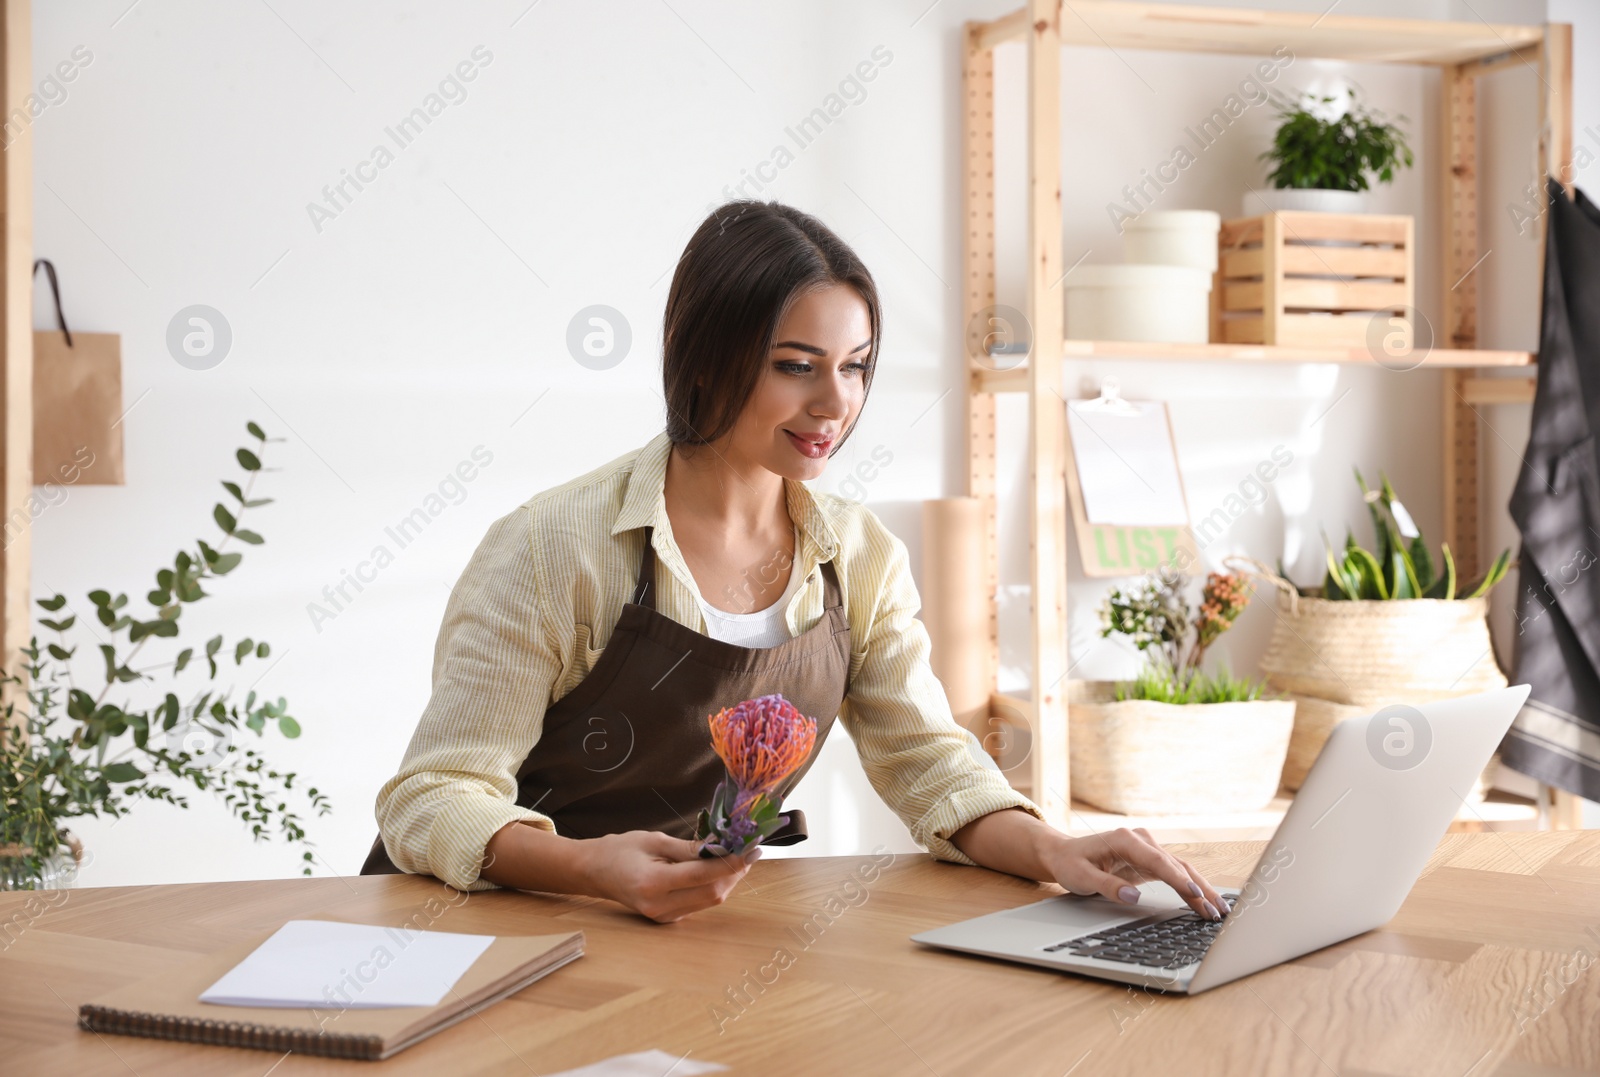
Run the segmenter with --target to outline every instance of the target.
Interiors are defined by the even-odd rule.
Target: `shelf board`
[[[1247,344],[1108,341],[1067,339],[1063,343],[1063,359],[1109,358],[1152,361],[1266,363],[1339,363],[1370,366],[1378,365],[1368,349],[1318,346],[1287,346]],[[1535,355],[1529,351],[1433,348],[1424,355],[1416,366],[1432,368],[1523,368],[1534,365]],[[1003,369],[972,368],[975,387],[983,392],[1025,392],[1028,388],[1027,364],[1009,353],[989,357]],[[1407,367],[1410,357],[1399,356],[1394,359],[1396,369]]]
[[[1075,0],[1061,6],[1061,43],[1074,46],[1271,56],[1286,45],[1297,60],[1315,58],[1362,62],[1446,65],[1498,57],[1542,43],[1543,26],[1385,17],[1127,2],[1120,0]],[[974,38],[980,48],[1027,35],[1028,11],[1024,8],[976,27]]]

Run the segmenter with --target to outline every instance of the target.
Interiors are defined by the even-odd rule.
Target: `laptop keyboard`
[[[1182,968],[1202,959],[1218,931],[1227,921],[1227,911],[1222,920],[1210,922],[1192,911],[1179,916],[1151,921],[1135,921],[1089,935],[1079,936],[1043,948],[1047,951],[1162,969]],[[1237,900],[1237,895],[1222,895],[1231,912]]]

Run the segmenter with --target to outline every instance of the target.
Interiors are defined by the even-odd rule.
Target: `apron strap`
[[[639,570],[637,574],[637,585],[632,598],[633,603],[651,610],[655,609],[654,587],[655,577],[655,560],[652,543],[653,527],[647,525]]]

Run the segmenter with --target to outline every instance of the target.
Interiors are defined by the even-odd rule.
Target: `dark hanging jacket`
[[[1548,208],[1537,388],[1532,413],[1530,439],[1509,508],[1522,536],[1513,682],[1530,684],[1533,692],[1502,745],[1502,760],[1515,770],[1589,799],[1600,800],[1600,457],[1595,436],[1600,430],[1600,210],[1579,190],[1572,201],[1553,178],[1547,182]]]

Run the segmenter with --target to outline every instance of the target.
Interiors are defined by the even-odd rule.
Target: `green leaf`
[[[174,666],[174,673],[180,672],[186,667],[193,655],[193,648],[186,648],[178,654]]]
[[[244,502],[244,507],[248,508],[252,508],[264,506],[273,503],[274,499],[268,498],[261,498],[257,499],[252,499]]]
[[[267,440],[267,436],[263,432],[261,427],[252,421],[247,423],[247,431],[253,436],[262,441]]]
[[[1371,553],[1364,549],[1358,548],[1348,552],[1346,560],[1353,560],[1361,579],[1360,597],[1364,599],[1378,599],[1387,600],[1389,596],[1381,567]]]
[[[227,534],[232,534],[236,526],[235,517],[219,502],[214,508],[213,516],[219,527]]]
[[[245,497],[239,485],[230,481],[223,481],[221,485],[241,503],[245,503]]]
[[[1330,600],[1347,599],[1354,599],[1358,596],[1347,587],[1343,574],[1342,569],[1335,560],[1330,548],[1326,553],[1328,568],[1323,585],[1323,595]]]
[[[258,644],[256,650],[256,656],[260,659],[264,659],[268,657],[270,653],[270,648],[268,643],[264,641]]]
[[[1431,556],[1423,536],[1419,534],[1410,542],[1409,555],[1415,569],[1416,580],[1422,592],[1426,592],[1434,583],[1434,568]]]
[[[258,534],[252,531],[245,529],[239,529],[231,533],[241,541],[254,545],[261,545],[265,540]]]
[[[1390,594],[1393,599],[1407,599],[1420,597],[1422,589],[1405,549],[1397,544],[1393,549],[1392,556]]]
[[[58,660],[63,661],[69,661],[73,652],[64,649],[54,643],[47,644],[49,653]]]
[[[112,599],[109,593],[103,590],[96,590],[89,593],[88,597],[95,606],[100,607],[108,605]]]
[[[260,462],[257,456],[249,450],[244,448],[239,448],[236,453],[236,457],[241,466],[246,470],[254,472],[260,470],[261,466]]]
[[[168,692],[160,709],[163,716],[162,723],[163,730],[169,731],[176,725],[180,712],[180,703],[176,695]]]
[[[239,564],[242,559],[241,553],[221,553],[211,566],[213,573],[220,576],[226,574]],[[243,533],[236,531],[236,536]]]
[[[213,656],[218,652],[223,644],[223,637],[219,634],[207,642],[205,650],[208,657]]]
[[[1451,600],[1455,598],[1456,586],[1456,567],[1453,557],[1447,544],[1442,544],[1442,557],[1444,565],[1444,572],[1429,588],[1424,597],[1435,599]]]
[[[279,718],[279,729],[283,736],[287,738],[296,738],[301,734],[301,729],[296,720],[286,715]]]
[[[130,762],[114,762],[104,767],[102,773],[106,780],[113,783],[123,783],[133,781],[145,776],[143,771]]]
[[[147,595],[147,600],[153,605],[159,607],[167,605],[170,601],[170,592],[165,590],[151,590]]]
[[[239,641],[235,649],[236,664],[242,664],[243,658],[253,650],[254,644],[251,639],[246,638]]]
[[[1510,559],[1510,549],[1503,551],[1483,576],[1472,584],[1466,585],[1463,589],[1465,597],[1472,598],[1480,597],[1487,593],[1505,575],[1508,570]]]
[[[58,632],[64,632],[70,629],[75,623],[75,616],[71,616],[61,621],[57,621],[49,619],[41,619],[40,623],[46,627]]]
[[[60,610],[66,604],[66,600],[64,596],[59,593],[50,598],[37,600],[37,604],[44,609],[48,611],[53,612]]]

